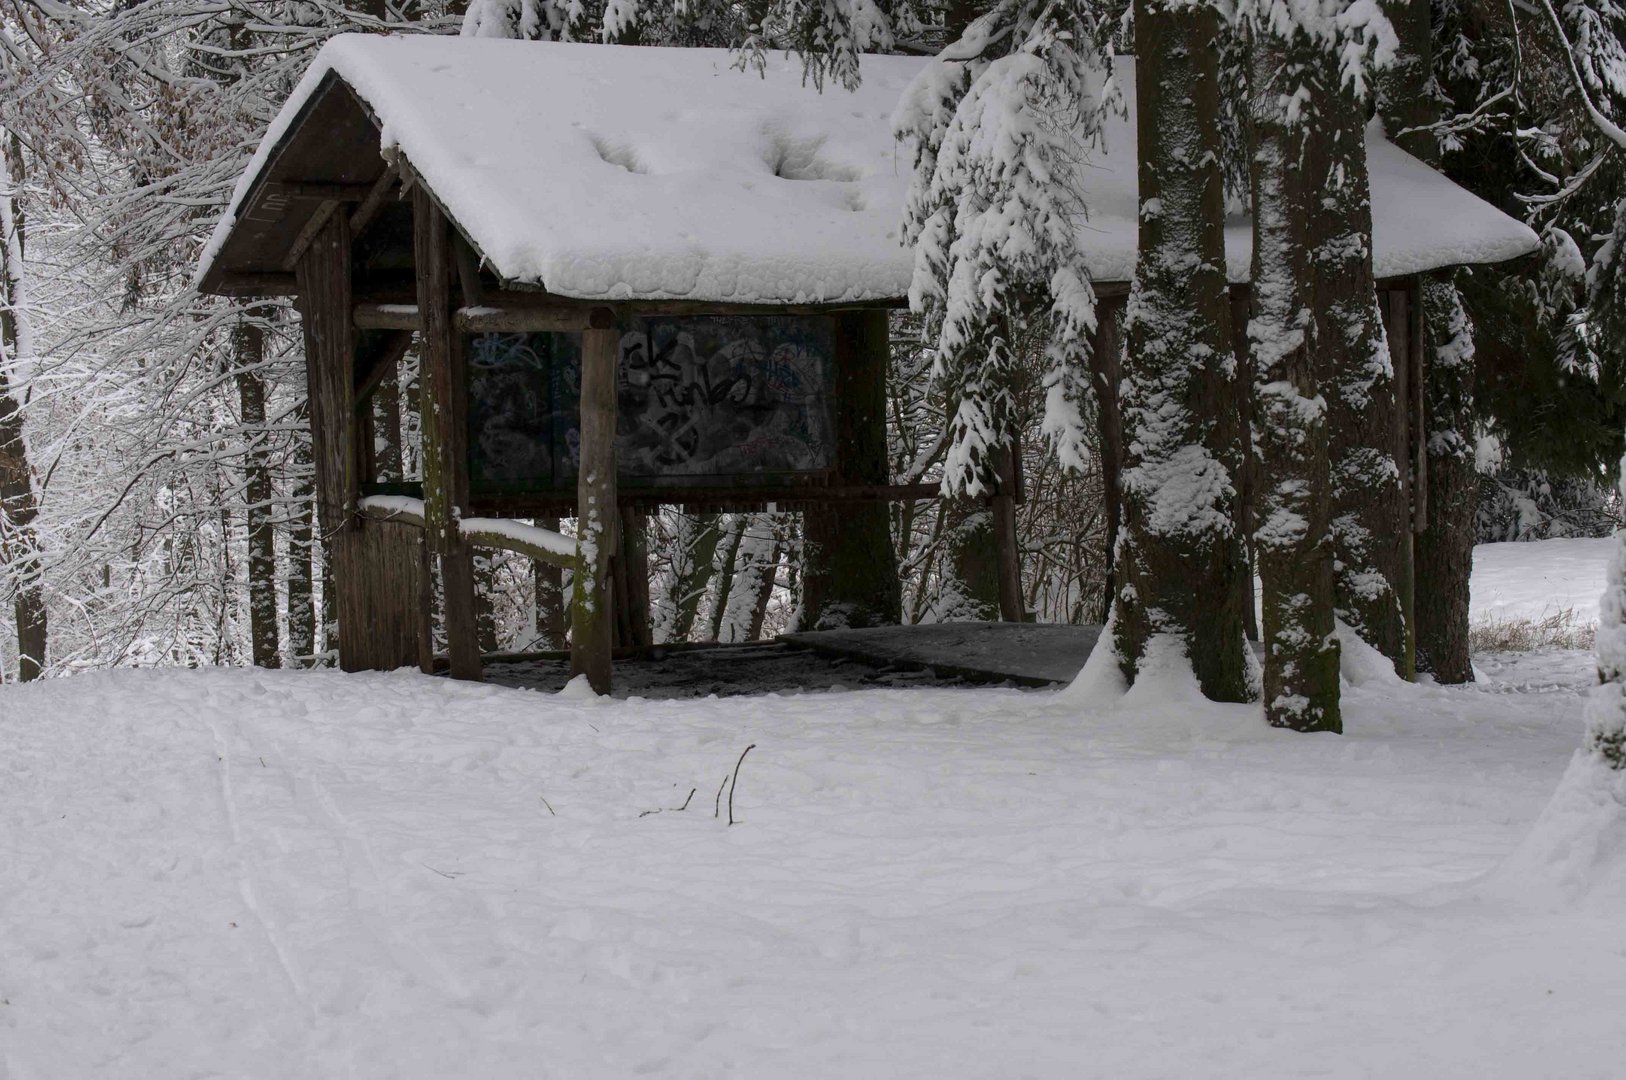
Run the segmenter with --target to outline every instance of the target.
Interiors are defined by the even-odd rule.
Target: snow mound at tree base
[[[1556,791],[1526,838],[1498,868],[1486,877],[1482,891],[1489,897],[1545,909],[1616,912],[1626,909],[1626,773],[1612,769],[1595,754],[1582,750],[1575,753]]]

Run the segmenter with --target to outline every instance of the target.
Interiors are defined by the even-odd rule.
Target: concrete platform
[[[1093,648],[1103,628],[1098,625],[1066,625],[990,622],[960,622],[952,623],[805,632],[781,635],[777,640],[824,655],[868,663],[928,668],[942,675],[982,682],[1010,682],[1030,686],[1047,686],[1072,681]]]

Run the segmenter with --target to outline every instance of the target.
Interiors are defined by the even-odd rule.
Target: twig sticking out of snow
[[[754,743],[747,746],[736,763],[732,777],[732,782],[729,787],[728,806],[728,825],[732,826],[735,822],[734,813],[734,796],[737,785],[738,772],[745,757],[755,747]]]
[[[682,805],[671,808],[656,808],[640,812],[639,817],[641,818],[662,812],[666,810],[679,811],[683,811],[687,810],[698,788],[692,788]]]

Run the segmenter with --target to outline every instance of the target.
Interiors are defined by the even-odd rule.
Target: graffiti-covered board
[[[833,367],[833,323],[829,317],[755,316],[706,316],[639,320],[622,328],[618,377],[617,457],[619,475],[645,484],[717,482],[735,487],[830,470],[835,462],[829,400]],[[471,479],[476,490],[533,490],[573,486],[577,465],[580,344],[577,334],[476,334],[471,341],[469,431]]]

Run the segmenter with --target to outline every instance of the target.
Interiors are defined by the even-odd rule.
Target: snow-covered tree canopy
[[[1011,341],[1024,322],[1039,315],[1051,326],[1045,430],[1063,463],[1083,467],[1089,389],[1086,367],[1088,336],[1095,326],[1094,294],[1079,244],[1088,209],[1082,168],[1100,133],[1102,115],[1116,104],[1109,30],[1092,2],[1035,3],[1030,0],[1005,0],[976,21],[920,74],[899,106],[894,125],[913,153],[915,176],[905,207],[905,241],[915,247],[915,270],[909,298],[938,339],[934,373],[955,403],[944,489],[977,494],[989,486],[994,455],[1009,446]]]

